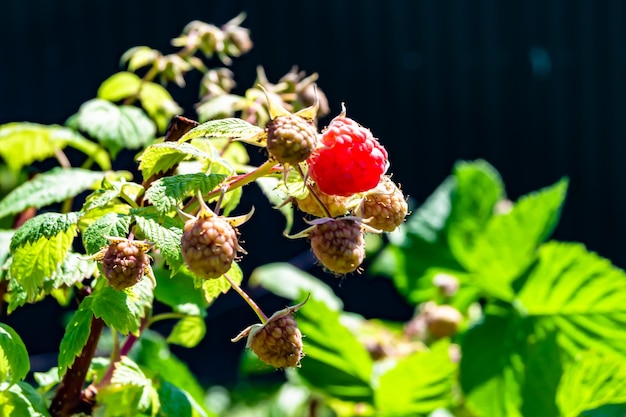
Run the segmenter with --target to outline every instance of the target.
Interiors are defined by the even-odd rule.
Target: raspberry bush
[[[389,170],[391,156],[370,130],[348,117],[346,108],[324,125],[330,107],[316,77],[294,69],[273,84],[259,68],[255,85],[239,96],[229,64],[253,46],[240,16],[220,27],[194,20],[172,44],[179,50],[169,55],[145,46],[130,49],[121,59],[127,68],[102,82],[95,99],[85,102],[63,126],[18,122],[0,126],[0,154],[9,173],[22,182],[0,199],[0,218],[6,226],[0,233],[0,298],[5,315],[52,297],[70,312],[54,365],[44,370],[30,369],[28,348],[11,325],[0,323],[0,416],[239,416],[245,415],[308,416],[564,416],[624,414],[621,377],[625,369],[626,273],[581,245],[547,240],[557,224],[568,185],[567,179],[511,202],[497,171],[484,161],[458,162],[449,178],[409,215],[409,202]],[[242,298],[258,319],[231,339],[243,350],[237,383],[226,391],[204,385],[171,350],[172,345],[195,349],[206,334],[205,319],[216,299],[229,291]],[[268,199],[253,205],[270,204],[284,214],[284,239],[306,239],[317,264],[310,271],[272,259],[245,276],[239,262],[247,255],[245,222],[264,222],[242,198],[244,192],[257,185]],[[389,285],[415,313],[396,323],[344,311],[340,286],[370,285],[375,280]],[[173,84],[182,87],[189,71],[201,72],[197,117],[187,117],[167,88]],[[266,315],[258,287],[287,300],[288,306]],[[116,155],[135,154],[137,166],[113,169]],[[51,158],[59,165],[32,176],[32,168]],[[208,68],[211,56],[222,61],[224,67]],[[214,365],[223,359],[206,354],[202,360]],[[249,148],[262,157],[258,163],[249,158]]]

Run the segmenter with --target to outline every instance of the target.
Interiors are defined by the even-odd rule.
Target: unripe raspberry
[[[317,184],[313,183],[311,187],[316,196],[320,199],[321,203],[327,208],[331,217],[337,217],[346,214],[350,209],[351,198],[347,197],[326,194],[320,190]],[[299,209],[306,213],[310,214],[317,217],[327,217],[327,213],[322,208],[311,192],[309,192],[305,198],[300,199],[296,199],[296,203]]]
[[[318,141],[316,128],[308,121],[304,118],[297,115],[283,115],[274,117],[267,125],[267,148],[270,155],[280,163],[295,164],[306,160],[311,154],[315,148]]]
[[[316,225],[310,232],[311,246],[314,253],[323,266],[332,272],[338,275],[342,275],[355,271],[361,264],[365,256],[365,242],[361,223],[353,219],[342,218],[338,219],[329,219]]]
[[[307,161],[309,168],[309,175],[318,185],[321,190],[328,194],[344,196],[348,196],[375,188],[388,166],[388,155],[386,150],[369,131],[350,118],[345,117],[345,108],[343,113],[332,121],[322,134],[321,142],[322,146],[316,149]]]
[[[394,182],[390,178],[385,176],[381,180],[378,186],[370,192],[366,193],[356,213],[364,219],[367,219],[367,224],[373,228],[388,232],[394,231],[404,220],[408,211],[408,205],[402,192]]]
[[[440,305],[428,310],[425,315],[426,324],[429,334],[436,339],[452,336],[457,333],[458,327],[463,318],[460,312],[452,306],[446,305]]]
[[[239,251],[243,251],[239,245],[237,231],[225,218],[211,213],[201,213],[198,218],[192,218],[185,223],[184,230],[181,240],[181,251],[186,264],[190,271],[200,278],[207,279],[217,278],[228,272]]]
[[[305,304],[308,298],[305,301],[297,305],[283,309],[275,313],[263,324],[259,324],[251,325],[243,331],[231,341],[235,342],[247,336],[247,340],[246,347],[251,348],[254,353],[264,362],[277,368],[283,368],[299,366],[300,361],[303,356],[302,347],[302,335],[294,318],[294,313]]]
[[[117,290],[121,290],[135,285],[143,278],[144,274],[148,273],[150,258],[145,252],[151,245],[145,242],[134,241],[122,238],[109,238],[111,242],[107,248],[96,258],[101,258],[103,272],[110,286]]]

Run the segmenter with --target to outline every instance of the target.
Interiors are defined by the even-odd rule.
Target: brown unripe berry
[[[250,334],[249,346],[256,355],[264,362],[276,368],[281,368],[294,367],[298,365],[302,356],[302,335],[293,316],[293,312],[270,321],[257,330]]]
[[[143,242],[136,242],[126,239],[115,239],[111,238],[111,243],[102,255],[102,264],[103,272],[110,286],[118,290],[122,290],[135,285],[142,279],[149,265],[150,258],[145,252],[145,248],[150,247]]]
[[[365,257],[365,243],[362,226],[358,221],[351,219],[342,218],[338,219],[328,219],[328,221],[318,224],[312,229],[310,235],[312,250],[322,265],[330,271],[338,275],[341,275],[353,272],[359,267]]]
[[[373,228],[388,232],[394,231],[399,225],[403,223],[408,211],[408,205],[402,192],[399,188],[390,178],[385,176],[374,190],[366,193],[357,211],[358,215],[367,220],[367,224]]]
[[[211,214],[205,215],[186,221],[181,241],[181,251],[186,264],[190,271],[200,278],[207,279],[218,278],[229,270],[239,251],[241,251],[238,241],[237,231],[225,218]]]
[[[266,126],[267,134],[267,149],[271,156],[279,162],[285,164],[296,164],[306,160],[317,146],[318,136],[316,128],[307,120],[302,117],[295,115],[284,115],[273,118]]]

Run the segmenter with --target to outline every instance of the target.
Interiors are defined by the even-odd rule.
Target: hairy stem
[[[244,300],[249,305],[259,318],[263,324],[267,323],[268,318],[263,312],[260,308],[244,290],[225,273],[224,276],[233,288]]]
[[[87,341],[80,353],[75,359],[72,365],[67,370],[52,399],[49,410],[52,417],[69,417],[77,413],[91,414],[91,409],[93,406],[91,395],[84,395],[87,393],[83,389],[87,372],[95,353],[100,336],[104,327],[104,321],[99,318],[93,317],[91,324],[90,333]]]

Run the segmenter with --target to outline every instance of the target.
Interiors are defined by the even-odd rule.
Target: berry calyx
[[[153,280],[153,284],[156,285],[150,266],[151,257],[145,253],[153,246],[150,242],[132,240],[116,237],[108,237],[110,245],[95,255],[94,259],[101,261],[103,273],[110,286],[117,290],[122,290],[133,286],[139,282],[146,274]]]
[[[344,108],[341,114],[332,120],[328,127],[322,132],[321,146],[316,149],[307,161],[309,168],[309,174],[323,192],[334,195],[347,196],[366,191],[376,187],[389,165],[387,152],[370,131],[346,116]]]
[[[296,164],[306,160],[317,146],[318,138],[317,130],[310,121],[297,115],[283,115],[276,117],[269,122],[266,127],[267,135],[267,148],[269,153],[274,159],[283,164]]]
[[[237,252],[244,252],[239,244],[237,231],[226,218],[216,215],[209,211],[201,211],[198,217],[192,218],[185,223],[181,240],[181,250],[185,263],[191,272],[202,279],[218,278],[228,271],[237,256]]]
[[[365,257],[365,242],[363,234],[363,226],[358,220],[347,218],[340,218],[338,219],[324,219],[312,228],[309,235],[311,242],[311,247],[317,258],[323,266],[331,272],[337,275],[342,275],[353,272],[358,269]]]
[[[347,214],[351,207],[354,200],[348,197],[327,194],[320,190],[316,183],[312,183],[310,186],[309,192],[303,199],[295,199],[297,205],[300,210],[316,217],[326,217],[327,213],[323,209],[320,204],[323,204],[332,218],[337,217]],[[317,196],[319,201],[314,197]]]
[[[388,177],[384,176],[376,188],[366,193],[355,213],[364,219],[368,225],[376,229],[388,232],[394,231],[399,225],[403,223],[408,211],[408,205],[402,192],[398,186]]]

